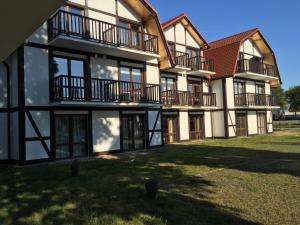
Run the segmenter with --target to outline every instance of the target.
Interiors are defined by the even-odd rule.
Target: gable
[[[118,0],[118,16],[131,20],[138,22],[141,22],[141,18],[134,10],[121,0]]]
[[[240,48],[240,52],[246,54],[245,57],[246,58],[251,58],[251,56],[263,57],[261,56],[263,56],[260,51],[256,45],[253,41],[252,39],[248,39],[242,43]]]

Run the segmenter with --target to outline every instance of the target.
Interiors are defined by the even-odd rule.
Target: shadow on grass
[[[299,169],[300,155],[295,153],[284,153],[261,150],[257,151],[245,148],[219,147],[192,144],[188,146],[182,145],[172,145],[161,150],[142,155],[130,155],[112,160],[100,160],[82,163],[81,174],[78,178],[70,178],[69,165],[54,165],[12,169],[0,171],[0,224],[37,225],[41,224],[45,225],[98,224],[128,224],[120,222],[126,221],[131,225],[148,224],[192,225],[207,224],[258,224],[244,219],[238,209],[222,207],[211,202],[208,197],[213,189],[215,184],[201,176],[190,175],[181,167],[186,166],[206,166],[210,168],[227,168],[250,172],[269,173],[281,173],[295,176],[299,176]],[[161,186],[160,198],[155,201],[150,201],[144,198],[144,178],[155,177],[159,179]],[[136,220],[140,222],[132,222]]]

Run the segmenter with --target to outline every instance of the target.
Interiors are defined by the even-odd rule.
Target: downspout
[[[9,64],[7,62],[3,61],[4,66],[6,67],[7,77],[6,83],[7,87],[7,110],[8,108],[7,117],[7,136],[8,142],[7,140],[8,148],[8,159],[10,162],[11,158],[11,135],[10,131],[11,125],[11,107],[10,90],[10,82],[11,72]]]

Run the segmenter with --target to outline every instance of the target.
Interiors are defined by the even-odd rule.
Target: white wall
[[[216,94],[216,106],[220,108],[224,107],[223,106],[223,95],[222,80],[214,80],[216,81],[212,81],[212,92]]]
[[[256,134],[258,133],[257,126],[257,118],[256,111],[248,111],[247,120],[248,118],[248,133],[249,135]]]
[[[146,68],[146,82],[152,84],[160,84],[160,74],[159,67],[157,66],[147,65]]]
[[[265,83],[265,94],[271,94],[271,90],[270,83]]]
[[[11,141],[10,139],[11,145],[11,158],[17,160],[19,159],[19,133],[18,112],[15,112],[11,113]]]
[[[25,46],[24,51],[25,58],[24,59],[24,67],[25,89],[25,104],[28,105],[43,106],[49,104],[49,69],[48,50],[36,48],[26,47]]]
[[[48,42],[48,37],[47,22],[46,22],[40,27],[29,37],[27,41],[30,42],[38,43],[43,44],[47,44]]]
[[[159,116],[158,115],[159,111],[149,111],[148,114],[148,126],[149,130],[160,130],[162,129],[161,118],[161,113]],[[162,145],[162,132],[158,131],[156,132],[154,132],[150,145],[152,147]],[[151,137],[153,132],[149,132],[149,141]],[[155,127],[154,127],[157,116],[158,116],[158,117],[157,123]]]
[[[180,135],[180,139],[181,141],[188,140],[189,140],[189,117],[188,112],[179,112],[179,121]]]
[[[224,116],[224,112],[222,111],[212,112],[213,118],[213,133],[214,137],[225,137],[225,131]]]
[[[92,78],[105,79],[109,79],[118,80],[118,63],[116,60],[112,60],[100,58],[96,58],[92,57],[91,60],[91,76]]]
[[[266,115],[267,117],[267,131],[268,133],[272,133],[273,131],[273,122],[272,111],[267,111]],[[268,124],[269,123],[271,124]]]
[[[26,142],[26,160],[30,160],[47,159],[48,157],[48,156],[41,142],[39,141],[28,141],[30,142]],[[49,150],[50,148],[50,140],[45,140],[46,144],[48,147]]]
[[[5,64],[0,63],[0,108],[6,108],[7,106],[7,71],[5,66],[3,65]]]
[[[186,75],[179,75],[178,78],[177,83],[177,87],[179,91],[187,91],[187,79]]]
[[[0,160],[4,160],[8,159],[8,143],[7,126],[7,113],[0,113],[0,147]]]
[[[50,136],[50,115],[49,111],[30,111],[30,113],[41,134],[43,137],[47,137]],[[38,137],[38,136],[35,131],[31,124],[26,114],[25,119],[25,134],[27,138],[31,138]]]
[[[258,49],[253,42],[249,39],[245,41],[241,46],[240,51],[245,53],[253,55],[258,57],[262,57],[262,55]],[[252,58],[252,56],[246,55],[245,56],[246,59]]]
[[[212,133],[211,118],[212,120],[211,116],[211,112],[205,111],[204,114],[205,131],[205,137],[208,138],[212,137]]]
[[[229,125],[228,129],[228,133],[229,137],[233,137],[236,136],[236,125],[235,127],[236,123],[235,112],[234,110],[229,110],[231,111],[228,111],[227,115],[228,125]]]
[[[10,99],[11,107],[15,107],[18,106],[18,65],[17,52],[15,52],[7,59],[8,63],[10,66],[10,82],[11,86],[10,91]]]
[[[118,9],[118,15],[121,17],[129,19],[137,22],[141,22],[141,19],[139,15],[135,12],[126,4],[121,0],[118,0],[118,5],[117,3]],[[113,2],[115,1],[113,0],[109,0]]]
[[[229,108],[233,108],[235,106],[234,101],[234,91],[233,78],[226,78],[226,87],[227,103],[227,107]]]
[[[107,151],[118,150],[121,148],[120,143],[120,119],[119,112],[117,111],[95,111],[92,113],[93,129],[93,149],[94,153],[98,153]]]

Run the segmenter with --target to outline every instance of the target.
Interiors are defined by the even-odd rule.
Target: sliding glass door
[[[178,141],[179,134],[178,131],[179,131],[178,127],[178,117],[176,116],[164,116],[163,120],[164,132],[164,142],[167,143],[173,143]]]
[[[80,157],[87,156],[87,117],[84,115],[55,115],[55,151],[57,159],[64,159],[76,157]]]
[[[123,150],[126,151],[144,149],[145,147],[145,134],[144,130],[145,128],[144,119],[144,115],[123,115],[122,118],[122,134]]]
[[[190,134],[190,138],[191,140],[195,140],[204,139],[205,135],[204,134],[204,116],[202,115],[190,115],[189,118]]]

